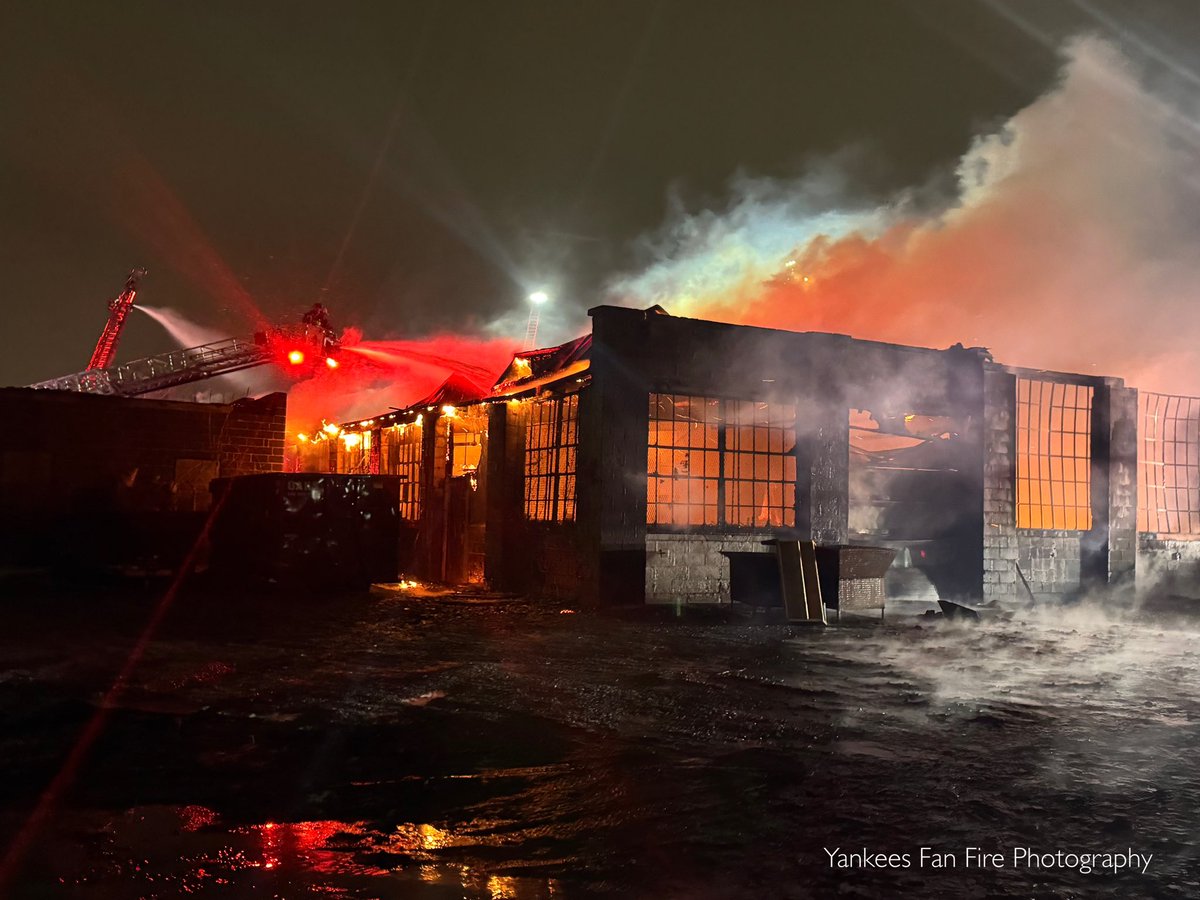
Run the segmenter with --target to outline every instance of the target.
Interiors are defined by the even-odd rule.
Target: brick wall
[[[69,535],[112,517],[119,510],[126,514],[185,515],[203,511],[209,503],[208,483],[213,477],[281,471],[287,399],[283,393],[229,404],[205,404],[6,388],[0,390],[0,416],[7,426],[0,431],[0,538],[10,559],[44,560],[53,548],[63,549]]]

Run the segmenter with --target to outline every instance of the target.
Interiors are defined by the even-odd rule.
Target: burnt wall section
[[[939,351],[855,340],[841,335],[786,332],[673,317],[653,310],[600,307],[593,309],[592,391],[596,396],[596,545],[600,560],[622,561],[622,599],[658,602],[728,602],[729,563],[720,551],[734,545],[762,551],[761,541],[772,537],[811,538],[823,543],[880,543],[898,547],[936,543],[938,552],[914,553],[913,558],[934,560],[945,569],[930,575],[958,594],[978,595],[982,591],[983,356],[962,348]],[[646,529],[648,398],[651,393],[787,404],[796,407],[796,506],[793,526],[732,528],[723,525]],[[951,417],[964,423],[959,485],[952,500],[943,504],[945,519],[915,540],[857,540],[848,532],[849,409],[869,409],[898,422],[907,414]]]
[[[0,415],[8,425],[0,434],[0,543],[7,561],[45,563],[78,559],[77,549],[91,563],[114,562],[137,551],[137,546],[172,534],[183,540],[192,520],[209,507],[209,483],[213,478],[281,471],[283,463],[287,395],[281,393],[230,404],[208,404],[115,397],[21,388],[0,388]]]
[[[524,465],[530,402],[496,403],[489,409],[487,471],[488,483],[484,569],[487,582],[496,589],[584,604],[594,604],[598,597],[598,555],[595,548],[595,495],[593,483],[595,439],[592,421],[594,397],[591,388],[579,392],[578,420],[581,434],[576,465],[576,519],[572,521],[530,521],[525,514]]]

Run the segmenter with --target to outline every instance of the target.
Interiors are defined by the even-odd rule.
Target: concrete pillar
[[[1018,569],[1019,547],[1016,524],[1016,375],[989,366],[984,372],[983,456],[983,599],[988,602],[1027,596]]]

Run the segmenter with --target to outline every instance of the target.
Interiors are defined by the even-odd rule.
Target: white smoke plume
[[[165,398],[206,402],[228,402],[239,398],[264,394],[281,387],[277,378],[273,378],[269,371],[246,370],[210,379],[199,386],[187,386],[170,389],[164,393]],[[230,335],[209,327],[194,322],[171,308],[139,305],[134,307],[144,313],[160,325],[180,348],[189,348],[227,339]]]
[[[1082,36],[1065,44],[1058,83],[995,130],[977,137],[958,162],[954,195],[931,213],[917,205],[911,191],[873,209],[837,202],[841,182],[824,171],[792,183],[740,177],[732,184],[733,199],[723,213],[677,211],[645,245],[656,257],[643,271],[616,279],[609,288],[616,301],[632,305],[663,304],[671,313],[796,330],[848,333],[857,337],[936,347],[959,343],[988,346],[1000,362],[1099,375],[1116,375],[1139,387],[1200,394],[1200,302],[1200,134],[1187,93],[1173,90],[1170,71],[1140,67],[1108,41]]]

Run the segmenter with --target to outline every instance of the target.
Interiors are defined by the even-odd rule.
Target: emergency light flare
[[[288,353],[288,360],[293,365],[299,365],[303,363],[305,359],[305,354],[299,350],[293,350]]]

